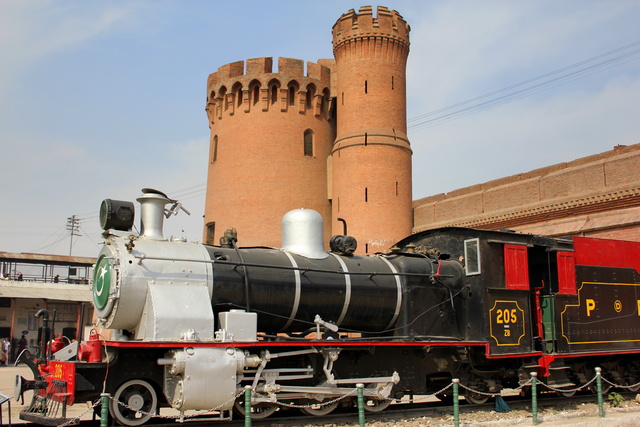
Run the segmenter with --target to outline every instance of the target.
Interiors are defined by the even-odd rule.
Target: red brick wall
[[[640,205],[640,144],[628,146],[620,146],[610,151],[583,158],[457,190],[447,194],[441,194],[414,201],[414,231],[450,225],[457,225],[484,228],[498,228],[504,226],[517,230],[536,233],[565,235],[570,234],[593,235],[640,240],[640,214],[627,209]],[[620,213],[613,221],[602,221],[604,213]]]

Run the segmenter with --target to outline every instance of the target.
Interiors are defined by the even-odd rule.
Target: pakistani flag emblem
[[[111,280],[111,266],[110,259],[103,255],[98,260],[94,271],[93,290],[93,299],[95,307],[99,310],[104,309],[109,299]]]

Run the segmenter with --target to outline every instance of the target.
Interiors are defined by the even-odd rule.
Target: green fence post
[[[602,387],[602,383],[601,368],[596,366],[595,370],[596,374],[596,379],[597,393],[598,401],[599,415],[600,419],[605,417],[605,412],[603,404]]]
[[[110,393],[101,393],[101,408],[100,423],[100,427],[107,427],[108,425],[108,405]]]
[[[364,385],[365,384],[359,383],[356,385],[357,389],[358,410],[359,422],[359,426],[361,427],[365,427],[364,401],[363,393]]]
[[[245,388],[245,427],[251,427],[251,386],[247,385]]]
[[[538,424],[537,403],[537,372],[532,372],[530,373],[531,377],[531,383],[532,405],[532,410],[533,424],[536,425]]]
[[[459,427],[460,423],[459,418],[459,384],[460,380],[458,378],[454,378],[453,380],[452,378],[453,388],[453,398],[454,420],[454,425],[455,427]]]

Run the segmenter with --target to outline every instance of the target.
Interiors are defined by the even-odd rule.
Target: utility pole
[[[67,228],[70,232],[70,243],[69,256],[73,255],[72,254],[72,250],[73,238],[75,236],[82,236],[79,232],[80,220],[76,215],[72,215],[71,217],[67,218]]]

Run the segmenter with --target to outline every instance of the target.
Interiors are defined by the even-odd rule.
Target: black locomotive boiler
[[[587,383],[597,366],[620,385],[640,382],[640,243],[574,237],[562,239],[515,233],[450,227],[422,232],[402,240],[387,253],[370,256],[354,256],[355,239],[335,235],[329,252],[322,248],[322,219],[309,209],[289,212],[283,220],[283,248],[238,248],[234,232],[227,233],[218,247],[165,238],[162,231],[163,217],[177,212],[181,204],[158,191],[145,189],[141,198],[141,233],[133,232],[133,203],[105,200],[100,211],[106,240],[96,262],[93,285],[94,308],[103,337],[39,360],[33,381],[18,379],[17,392],[36,388],[32,404],[20,414],[23,419],[47,424],[65,418],[42,407],[99,399],[101,391],[110,392],[109,413],[120,425],[143,425],[163,407],[171,407],[186,415],[193,410],[215,410],[219,420],[231,418],[232,408],[242,409],[244,387],[251,387],[253,416],[266,418],[283,404],[301,406],[306,414],[328,414],[360,383],[365,385],[366,409],[377,412],[402,395],[434,394],[456,378],[473,390],[495,393],[527,382],[530,371],[537,371],[541,380],[554,387],[568,389]],[[466,399],[478,403],[487,397],[467,390]]]

